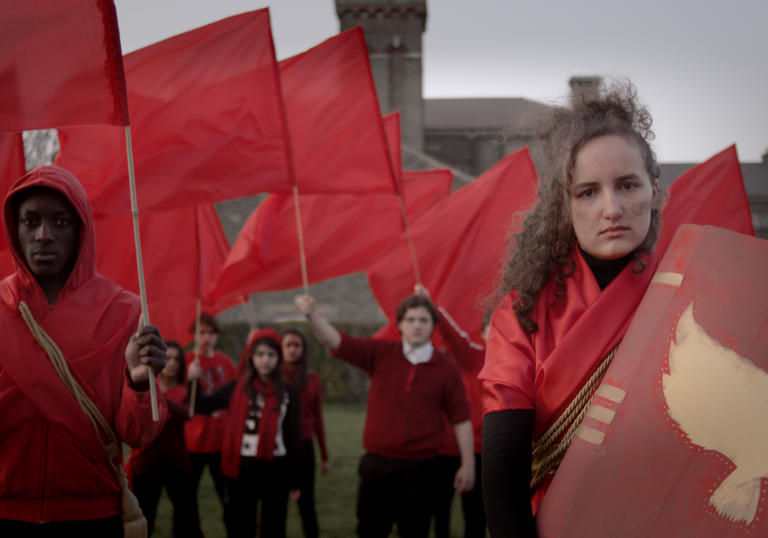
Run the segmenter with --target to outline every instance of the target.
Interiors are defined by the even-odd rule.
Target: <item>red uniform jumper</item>
[[[566,296],[558,296],[558,287],[552,278],[538,295],[532,317],[539,329],[530,335],[521,328],[512,309],[512,298],[508,297],[493,314],[484,365],[479,377],[484,383],[483,401],[484,413],[514,409],[535,409],[533,440],[538,439],[557,418],[606,356],[620,343],[656,269],[659,260],[655,254],[643,258],[647,267],[641,272],[634,272],[636,262],[630,261],[618,276],[601,292],[592,272],[578,250],[574,249],[569,258],[576,264],[572,276],[564,278]],[[532,497],[534,512],[542,499],[550,480],[545,480]]]
[[[321,455],[321,461],[328,462],[328,455],[325,436],[323,417],[322,382],[317,373],[313,372],[309,372],[307,378],[307,385],[300,391],[301,409],[302,440],[306,441],[311,440],[316,436]],[[285,363],[283,365],[286,379],[295,384],[295,380],[292,378],[291,371]]]
[[[189,453],[220,453],[224,430],[226,422],[226,409],[209,416],[203,415],[196,415],[185,424],[185,437]],[[198,389],[202,394],[209,395],[217,388],[236,377],[237,372],[231,358],[215,350],[213,356],[200,356],[200,365],[202,372],[198,382]],[[193,350],[186,355],[187,366],[197,357]]]
[[[222,409],[209,416],[196,414],[193,418],[186,422],[184,431],[187,448],[190,454],[193,468],[194,487],[196,492],[204,469],[207,464],[222,507],[225,525],[229,517],[227,502],[226,483],[221,470],[221,453],[227,418],[227,409]],[[231,359],[225,354],[215,351],[212,356],[202,356],[199,361],[202,372],[198,382],[198,395],[209,395],[227,382],[236,377],[237,371]],[[196,355],[194,351],[186,355],[187,366],[195,359]]]
[[[326,444],[323,418],[322,385],[320,377],[314,372],[308,372],[306,386],[300,391],[302,438],[302,448],[299,460],[300,476],[299,488],[301,493],[298,503],[305,538],[312,538],[319,535],[314,493],[315,457],[313,439],[316,435],[321,454],[321,459],[324,463],[328,461],[328,454]],[[295,379],[295,371],[290,363],[283,363],[284,373],[288,380],[298,386]]]
[[[107,518],[120,513],[120,488],[106,460],[105,451],[80,406],[58,376],[46,354],[34,339],[19,313],[18,304],[24,300],[37,321],[60,348],[74,376],[99,409],[121,440],[134,447],[150,444],[164,425],[167,409],[163,400],[159,402],[160,422],[152,422],[149,392],[137,392],[131,388],[125,360],[125,349],[130,337],[137,327],[140,310],[138,298],[97,273],[93,221],[86,194],[73,175],[58,168],[42,167],[31,172],[16,183],[5,199],[4,209],[5,237],[13,256],[15,273],[0,282],[0,335],[4,348],[0,356],[0,440],[0,518],[39,523]],[[10,199],[19,190],[36,185],[55,189],[68,199],[81,219],[77,257],[72,270],[54,305],[50,304],[20,254],[16,223]]]
[[[443,308],[438,307],[440,319],[437,327],[449,354],[455,359],[461,373],[462,379],[469,403],[470,417],[473,428],[475,459],[475,472],[476,480],[474,488],[462,496],[462,506],[465,523],[465,538],[484,537],[486,532],[486,524],[482,498],[481,468],[482,412],[482,383],[477,377],[484,364],[485,347],[471,340],[468,335]],[[456,446],[455,437],[451,436],[452,445]],[[447,536],[447,530],[442,534]],[[452,481],[448,485],[452,488]],[[436,534],[438,534],[436,521]]]
[[[432,511],[434,459],[445,442],[445,420],[454,425],[469,419],[469,410],[458,368],[444,352],[436,350],[428,362],[416,365],[411,364],[404,355],[402,341],[388,341],[351,337],[342,333],[342,340],[334,355],[367,372],[370,380],[363,444],[367,452],[360,464],[361,480],[358,499],[358,535],[363,536],[387,536],[394,521],[402,535],[426,536]]]

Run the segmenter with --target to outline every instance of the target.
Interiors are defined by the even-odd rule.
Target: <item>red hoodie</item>
[[[0,458],[0,518],[34,522],[93,519],[113,516],[119,513],[119,487],[107,463],[104,449],[79,405],[58,376],[46,354],[33,338],[18,311],[19,300],[25,301],[36,320],[61,349],[74,376],[122,440],[135,447],[151,442],[163,426],[167,411],[164,400],[160,399],[160,422],[151,421],[149,392],[136,392],[130,386],[124,355],[129,338],[136,329],[140,311],[138,298],[97,273],[93,221],[86,194],[74,176],[60,168],[43,166],[25,175],[10,190],[4,203],[5,238],[12,252],[15,273],[0,282],[0,339],[4,347],[0,357]],[[54,305],[49,304],[43,292],[21,256],[11,199],[17,192],[33,186],[49,187],[64,195],[79,214],[81,225],[76,262]]]

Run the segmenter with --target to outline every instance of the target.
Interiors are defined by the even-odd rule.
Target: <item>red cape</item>
[[[532,316],[539,329],[531,335],[523,331],[514,315],[511,296],[493,313],[484,366],[479,375],[484,384],[483,405],[485,413],[510,409],[536,409],[533,438],[538,439],[555,420],[610,351],[621,341],[656,268],[659,259],[655,254],[645,258],[646,268],[637,274],[632,270],[636,264],[632,262],[601,292],[594,276],[576,248],[569,256],[576,266],[572,276],[565,278],[565,296],[557,296],[558,287],[553,278],[538,295]],[[535,492],[534,506],[538,506],[547,484]]]

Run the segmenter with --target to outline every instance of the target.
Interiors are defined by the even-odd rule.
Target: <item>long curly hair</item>
[[[499,286],[491,299],[491,305],[495,307],[508,293],[516,291],[513,306],[518,321],[525,331],[531,333],[537,331],[537,325],[529,315],[532,311],[538,294],[551,277],[561,285],[557,295],[564,295],[565,288],[564,279],[573,273],[574,265],[567,257],[576,244],[570,205],[571,175],[578,152],[589,141],[605,135],[620,135],[639,148],[654,191],[651,207],[651,220],[646,238],[633,254],[635,272],[641,272],[646,268],[639,255],[652,252],[657,240],[661,223],[661,205],[664,195],[658,184],[660,170],[650,143],[653,139],[652,119],[646,108],[638,103],[636,89],[628,80],[601,87],[599,95],[591,100],[585,97],[573,99],[568,107],[556,107],[541,134],[544,142],[545,168],[537,190],[538,203],[525,217],[521,230],[507,238],[508,245]]]

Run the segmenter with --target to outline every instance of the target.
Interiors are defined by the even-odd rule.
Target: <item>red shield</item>
[[[541,537],[705,537],[768,536],[768,286],[768,241],[710,227],[682,226],[674,238],[592,403],[537,513],[538,532]]]

